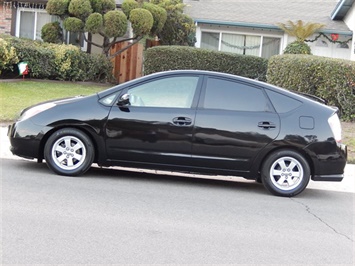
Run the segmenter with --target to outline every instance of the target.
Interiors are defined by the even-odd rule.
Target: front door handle
[[[172,118],[174,119],[172,120],[175,125],[182,126],[187,126],[192,124],[192,119],[187,117],[174,117],[176,118]]]
[[[272,129],[276,128],[276,125],[273,123],[269,121],[261,121],[263,122],[259,122],[258,125],[259,128],[268,129]]]

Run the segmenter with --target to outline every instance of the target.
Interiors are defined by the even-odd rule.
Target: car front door
[[[211,168],[247,172],[252,167],[252,163],[257,154],[269,143],[278,136],[280,128],[280,122],[278,114],[274,111],[263,89],[232,79],[210,77],[206,77],[203,88],[196,116],[193,147],[192,154],[193,165],[202,168]]]
[[[108,160],[153,164],[170,165],[186,165],[190,163],[192,144],[192,132],[195,121],[195,117],[197,101],[196,96],[200,78],[198,75],[174,75],[155,79],[136,85],[122,92],[120,97],[121,101],[128,100],[125,104],[114,105],[109,115],[106,127],[106,147]]]

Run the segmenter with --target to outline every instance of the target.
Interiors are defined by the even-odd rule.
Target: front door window
[[[130,102],[132,106],[158,107],[167,108],[190,108],[192,103],[198,81],[198,77],[170,77],[172,78],[160,79],[152,82],[146,83],[128,90],[128,94],[130,95]]]

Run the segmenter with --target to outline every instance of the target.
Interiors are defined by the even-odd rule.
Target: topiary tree
[[[289,20],[287,23],[278,23],[277,25],[288,34],[292,36],[296,37],[296,41],[292,42],[293,43],[288,44],[284,51],[284,53],[293,54],[298,54],[296,53],[305,54],[311,54],[311,50],[309,46],[305,43],[306,38],[307,38],[312,35],[318,30],[324,27],[325,25],[324,24],[307,22],[308,23],[305,23],[301,20],[299,20],[295,23]]]
[[[52,15],[57,15],[64,21],[63,25],[65,30],[82,34],[85,41],[95,46],[102,48],[102,53],[109,57],[113,57],[127,49],[142,39],[145,35],[152,34],[156,34],[165,22],[164,19],[166,16],[163,9],[154,5],[145,6],[144,3],[139,3],[133,0],[125,0],[122,5],[122,11],[116,10],[115,0],[49,0],[47,4],[47,12]],[[110,48],[115,44],[119,42],[123,42],[128,40],[132,41],[128,46],[112,55],[109,55]],[[98,34],[103,37],[102,43],[97,43],[86,38],[85,32],[93,34]],[[128,20],[130,20],[134,36],[130,38],[123,37],[127,33]]]

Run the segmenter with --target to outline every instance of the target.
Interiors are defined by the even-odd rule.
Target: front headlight
[[[43,104],[37,105],[33,107],[28,109],[22,113],[19,119],[19,121],[22,121],[27,119],[39,113],[49,109],[55,106],[55,104],[53,103],[45,103]]]

